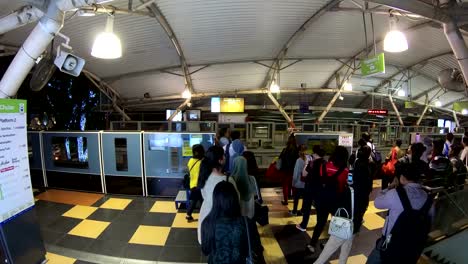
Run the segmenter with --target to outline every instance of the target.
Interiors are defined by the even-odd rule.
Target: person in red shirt
[[[307,247],[311,253],[315,253],[318,240],[325,227],[329,214],[334,214],[336,210],[341,194],[343,194],[347,186],[347,178],[349,171],[347,165],[349,154],[346,148],[342,146],[337,146],[330,157],[328,162],[324,163],[322,167],[320,180],[321,184],[316,196],[315,205],[317,213],[317,222],[310,242]]]

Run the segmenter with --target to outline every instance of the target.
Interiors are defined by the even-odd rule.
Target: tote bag
[[[329,227],[329,234],[336,237],[347,240],[352,238],[354,229],[353,228],[353,223],[354,201],[354,189],[350,186],[351,194],[351,219],[348,213],[345,208],[339,208],[331,219]],[[346,213],[346,217],[342,217],[341,214],[342,210]]]

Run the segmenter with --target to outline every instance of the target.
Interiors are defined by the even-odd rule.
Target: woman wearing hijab
[[[241,215],[246,216],[252,219],[254,215],[254,210],[255,206],[254,201],[255,187],[251,180],[251,176],[248,174],[247,165],[247,161],[244,157],[240,156],[234,159],[233,163],[233,169],[231,175],[235,181],[240,195],[240,199]]]

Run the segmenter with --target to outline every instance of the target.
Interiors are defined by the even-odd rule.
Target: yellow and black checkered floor
[[[145,263],[141,261],[184,263],[205,263],[206,259],[202,254],[197,241],[197,221],[189,223],[185,220],[185,211],[176,209],[173,201],[152,198],[108,196],[75,192],[50,190],[37,196],[36,210],[48,254],[49,263]],[[314,256],[306,254],[305,248],[315,225],[315,217],[311,216],[307,232],[300,232],[293,227],[300,222],[301,218],[288,216],[288,207],[281,205],[281,189],[263,189],[262,193],[264,202],[270,208],[270,225],[258,228],[265,249],[264,253],[267,263],[312,263]],[[384,222],[382,211],[375,209],[372,202],[365,217],[363,229],[354,244],[349,263],[365,263],[366,257],[371,250]],[[194,218],[197,219],[198,215],[194,213]]]

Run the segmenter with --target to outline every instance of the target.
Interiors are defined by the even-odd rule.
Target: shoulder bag
[[[352,239],[354,230],[353,227],[354,202],[354,189],[350,186],[351,194],[351,219],[348,213],[345,208],[339,208],[331,219],[329,227],[329,234],[336,237],[347,240]],[[340,214],[342,210],[346,213],[346,217],[342,217]]]

